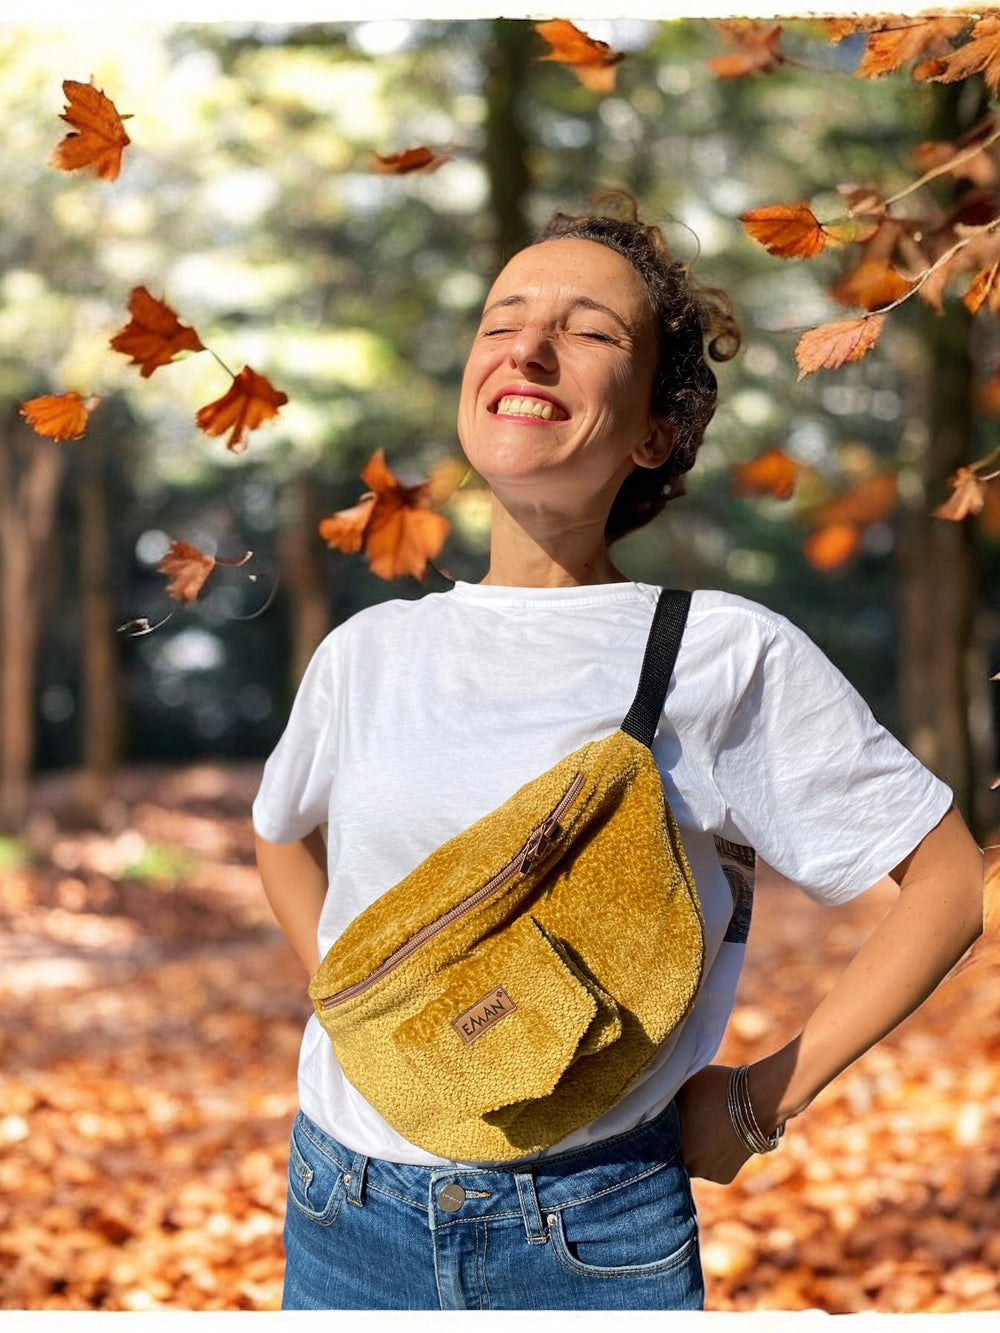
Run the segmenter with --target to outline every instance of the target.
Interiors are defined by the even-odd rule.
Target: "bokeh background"
[[[783,263],[746,238],[738,216],[752,206],[803,199],[836,214],[839,183],[874,183],[886,196],[913,181],[918,143],[959,137],[993,105],[980,80],[951,85],[851,78],[865,39],[830,42],[815,24],[786,25],[785,49],[803,62],[754,78],[719,80],[706,62],[724,46],[707,20],[581,22],[624,55],[614,91],[591,92],[565,66],[536,59],[546,48],[528,21],[483,19],[305,23],[0,23],[0,783],[0,881],[3,1086],[0,1110],[0,1305],[10,1308],[274,1308],[279,1290],[283,1159],[305,982],[263,905],[252,867],[248,806],[308,656],[324,633],[366,604],[480,578],[486,567],[487,501],[473,479],[447,505],[453,533],[426,581],[376,579],[362,557],[330,552],[316,533],[321,518],[358,500],[360,467],[377,447],[406,482],[457,456],[454,422],[462,364],[491,275],[558,208],[575,213],[601,187],[628,188],[701,280],[729,290],[745,334],[742,354],[720,370],[720,406],[683,499],[618,548],[621,567],[637,580],[729,589],[790,615],[829,653],[887,725],[948,782],[981,841],[991,837],[995,809],[1000,505],[960,525],[933,518],[955,469],[992,448],[996,420],[978,387],[997,361],[994,330],[950,298],[942,314],[910,300],[865,361],[797,380],[795,330],[845,315],[830,294],[839,257]],[[986,962],[931,1001],[928,1031],[908,1027],[814,1112],[826,1177],[815,1178],[816,1138],[726,1194],[703,1191],[714,1308],[943,1309],[997,1307],[996,1021]],[[886,899],[819,917],[787,886],[769,885],[729,1043],[733,1057],[771,1049]],[[252,364],[290,399],[238,456],[194,428],[194,410],[227,388],[211,356],[187,356],[145,380],[107,345],[137,284],[165,298],[229,365]],[[122,173],[113,183],[47,165],[63,130],[61,80],[92,78],[131,119]],[[34,435],[17,412],[25,398],[72,389],[103,398],[84,439],[59,444]],[[255,552],[245,569],[215,571],[196,603],[170,603],[156,565],[173,539],[223,557]],[[775,446],[807,468],[809,480],[790,500],[736,494],[733,469]],[[851,556],[817,563],[806,546],[824,506],[842,499],[862,538]],[[376,175],[369,158],[421,144],[453,154],[434,174]],[[945,212],[969,182],[936,182],[933,207]],[[172,613],[153,633],[130,637],[117,626]],[[976,1055],[946,1075],[957,1032]],[[842,1152],[845,1113],[856,1139]]]

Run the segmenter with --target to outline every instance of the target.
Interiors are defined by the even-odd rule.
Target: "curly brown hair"
[[[661,228],[639,221],[637,203],[625,190],[599,192],[589,202],[592,212],[574,216],[557,211],[536,236],[533,243],[562,238],[591,240],[617,251],[634,267],[644,284],[660,335],[658,367],[653,388],[653,410],[675,428],[675,444],[669,458],[657,468],[636,468],[622,484],[610,510],[604,533],[608,544],[645,525],[660,513],[668,501],[684,494],[683,476],[692,468],[706,428],[716,410],[717,380],[706,361],[706,355],[718,363],[731,359],[739,349],[741,339],[728,295],[719,288],[693,286],[688,265],[673,259]]]

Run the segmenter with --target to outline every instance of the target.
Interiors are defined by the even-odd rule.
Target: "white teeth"
[[[496,409],[498,414],[509,415],[529,416],[551,421],[555,411],[555,406],[551,402],[531,397],[511,396],[504,396],[499,402]]]

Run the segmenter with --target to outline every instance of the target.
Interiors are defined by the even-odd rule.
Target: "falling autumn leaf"
[[[551,61],[569,65],[585,87],[594,92],[607,93],[614,90],[617,72],[616,66],[624,59],[624,54],[613,50],[608,44],[592,38],[566,19],[555,19],[534,24],[535,30],[550,45],[550,50],[536,58],[541,61]]]
[[[182,351],[199,352],[205,348],[194,328],[181,323],[175,311],[162,300],[153,297],[143,285],[132,289],[128,305],[132,320],[110,339],[110,347],[132,358],[130,364],[139,365],[142,377],[149,377],[159,367],[167,364]]]
[[[429,483],[425,481],[409,487],[402,485],[385,463],[383,449],[377,449],[361,471],[361,478],[369,488],[358,504],[324,519],[319,526],[319,534],[331,547],[352,554],[363,547],[373,573],[384,579],[392,579],[409,572],[419,579],[423,578],[427,562],[439,553],[450,527],[448,520],[430,509]]]
[[[987,84],[994,94],[1000,93],[1000,17],[988,16],[980,19],[973,29],[970,39],[947,56],[937,59],[931,59],[916,67],[913,72],[914,78],[948,83],[962,80],[975,74],[982,73]]]
[[[168,576],[167,595],[178,601],[192,602],[197,599],[208,577],[216,566],[241,567],[252,558],[254,552],[246,551],[243,556],[226,560],[206,554],[192,544],[182,541],[172,541],[167,551],[157,564],[157,572]]]
[[[898,497],[898,475],[893,469],[884,469],[863,477],[843,492],[816,506],[810,511],[809,520],[814,527],[823,527],[844,524],[860,527],[885,520],[895,507]]]
[[[777,448],[770,448],[757,457],[734,467],[732,475],[732,483],[735,493],[742,496],[769,495],[784,500],[792,495],[801,468],[800,464]]]
[[[903,277],[893,265],[883,259],[866,259],[848,272],[831,288],[831,295],[840,303],[846,306],[859,306],[870,311],[877,310],[903,298],[913,287],[913,282]]]
[[[899,69],[903,65],[922,55],[949,50],[949,39],[959,34],[969,23],[969,17],[936,15],[932,17],[921,17],[908,21],[901,17],[896,19],[892,26],[869,34],[864,55],[855,71],[855,78],[878,78]]]
[[[785,63],[786,57],[780,47],[782,25],[753,22],[718,22],[715,27],[729,43],[738,49],[732,52],[710,58],[707,63],[714,74],[721,78],[735,78],[757,73],[770,73]]]
[[[803,544],[803,552],[807,560],[816,568],[823,571],[829,571],[842,565],[852,556],[859,546],[861,538],[861,530],[850,523],[836,523],[819,528],[810,535]]]
[[[873,315],[854,320],[828,323],[809,330],[802,334],[795,348],[796,361],[799,367],[799,379],[819,369],[836,369],[846,363],[863,358],[877,341],[884,323],[885,315]]]
[[[988,300],[990,310],[995,314],[1000,310],[1000,258],[987,268],[976,274],[962,299],[965,306],[972,314],[976,314]]]
[[[435,153],[425,146],[420,146],[384,156],[372,151],[370,160],[372,171],[383,174],[431,173],[435,171],[452,157],[452,152]]]
[[[229,450],[238,452],[245,448],[244,434],[274,417],[282,405],[288,402],[287,395],[273,386],[268,379],[246,366],[234,377],[232,385],[225,395],[198,410],[195,423],[207,434],[217,436],[230,432],[226,445]]]
[[[747,233],[774,255],[784,258],[809,258],[821,252],[827,243],[827,233],[806,203],[790,205],[773,205],[746,211],[740,217]]]
[[[60,117],[73,128],[56,147],[49,164],[67,172],[91,166],[100,178],[113,182],[119,175],[123,150],[131,142],[122,122],[129,116],[121,117],[111,100],[91,83],[87,84],[65,79],[61,85],[68,104]]]
[[[948,500],[934,510],[934,517],[959,522],[969,515],[979,513],[985,505],[985,493],[983,484],[977,474],[970,467],[961,467],[950,479],[952,494]]]
[[[54,395],[44,395],[27,400],[19,406],[20,414],[38,434],[57,440],[71,440],[81,438],[86,431],[90,413],[98,407],[102,400],[96,396],[83,397],[78,393],[72,391]]]

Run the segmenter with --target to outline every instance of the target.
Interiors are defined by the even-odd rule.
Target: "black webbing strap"
[[[691,601],[691,592],[682,590],[663,589],[657,603],[645,650],[636,695],[620,729],[650,748],[654,737],[679,649]]]

